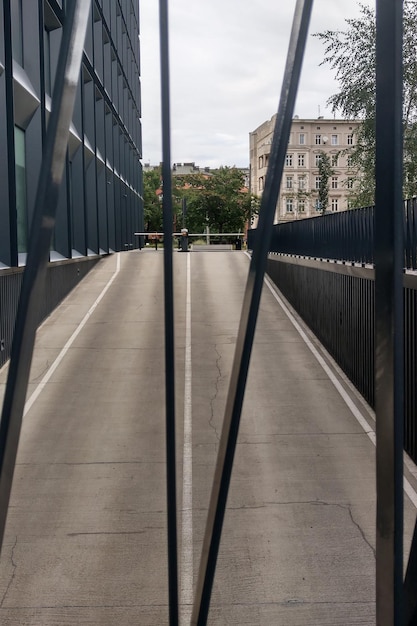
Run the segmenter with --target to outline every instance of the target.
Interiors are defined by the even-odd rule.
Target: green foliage
[[[178,177],[174,176],[175,192],[178,198],[186,197],[186,226],[190,232],[198,232],[203,233],[208,226],[211,233],[234,232],[243,232],[246,223],[257,214],[259,207],[259,201],[250,195],[244,188],[244,176],[238,168],[222,167],[208,175],[202,173]]]
[[[161,196],[157,192],[161,190],[161,173],[159,168],[154,170],[146,171],[143,174],[144,206],[144,222],[146,231],[161,231],[162,227],[162,207],[160,198]]]
[[[374,203],[375,169],[375,87],[376,65],[375,61],[376,39],[375,10],[360,4],[360,17],[346,20],[346,31],[333,31],[329,30],[314,34],[325,44],[325,54],[323,64],[327,64],[334,71],[339,84],[339,92],[331,96],[328,102],[331,106],[333,112],[340,112],[347,119],[358,119],[362,121],[355,135],[355,144],[351,150],[353,172],[359,172],[353,198],[355,206],[366,206]],[[417,28],[417,3],[409,1],[404,3],[403,64],[404,81],[403,96],[404,170],[404,197],[410,197],[417,194],[417,48],[415,44],[415,35]]]
[[[328,193],[329,187],[328,182],[331,175],[332,177],[333,171],[330,164],[330,159],[328,155],[321,151],[320,156],[318,169],[319,171],[319,182],[318,199],[320,208],[324,214],[328,207]]]

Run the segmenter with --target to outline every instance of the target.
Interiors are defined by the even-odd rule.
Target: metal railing
[[[370,405],[375,408],[375,273],[373,268],[352,267],[348,264],[327,263],[316,260],[270,254],[267,270],[270,277]],[[417,327],[417,276],[405,273],[403,290],[404,324],[404,449],[417,464]]]
[[[285,254],[296,255],[320,259],[329,259],[364,265],[373,265],[375,261],[374,256],[375,241],[374,236],[375,208],[371,206],[294,221],[273,225],[270,244],[270,251]],[[404,259],[403,268],[417,270],[417,198],[404,200],[403,225]],[[257,230],[253,229],[248,231],[248,247],[253,248]]]

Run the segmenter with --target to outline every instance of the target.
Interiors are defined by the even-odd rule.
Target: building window
[[[347,158],[347,165],[348,167],[352,167],[353,165],[353,159],[352,155],[348,155]]]
[[[264,164],[263,163],[263,156],[260,156],[259,159],[259,168],[263,168]]]
[[[315,203],[315,207],[316,211],[320,212],[322,209],[322,205],[319,199],[316,199]]]
[[[331,201],[331,208],[332,212],[337,212],[338,210],[338,199],[336,198],[332,198]]]
[[[348,189],[353,189],[354,181],[354,179],[352,178],[348,178],[346,182],[346,185]]]
[[[293,164],[293,155],[291,154],[287,154],[286,157],[286,165],[287,167],[291,167]]]
[[[337,176],[333,176],[331,182],[331,188],[333,189],[337,189],[338,187],[338,178]]]
[[[23,47],[23,15],[22,0],[18,0],[11,3],[12,31],[12,52],[14,60],[16,60],[19,65],[23,67],[24,62]]]
[[[338,154],[331,156],[331,166],[333,167],[337,167],[338,165]]]
[[[298,154],[298,166],[301,167],[305,167],[305,154]]]
[[[321,143],[321,136],[320,134],[316,134],[315,137],[315,143],[316,145],[320,145]]]
[[[299,199],[298,202],[298,211],[302,213],[306,212],[305,211],[305,200],[303,199]]]
[[[299,176],[298,179],[298,186],[299,190],[304,190],[306,186],[306,177],[304,176]]]
[[[332,135],[331,136],[331,145],[338,145],[338,135],[334,134]]]
[[[45,29],[44,34],[44,64],[45,86],[45,90],[48,95],[52,96],[52,83],[51,60],[50,32],[50,31]]]
[[[269,155],[265,155],[265,162],[264,160],[265,164],[265,168],[266,167],[268,166],[269,156]]]
[[[286,179],[286,188],[288,189],[292,189],[293,187],[293,177],[291,176],[287,176]]]
[[[318,167],[319,167],[321,161],[322,155],[320,154],[316,154],[315,157],[315,166]]]
[[[291,198],[286,198],[286,212],[288,213],[292,213],[293,211],[293,199]]]
[[[320,189],[320,182],[321,178],[320,176],[316,176],[315,179],[315,188],[316,190]]]
[[[264,178],[262,177],[260,177],[258,183],[259,181],[259,191],[262,191],[264,186]]]
[[[17,244],[19,253],[27,252],[27,239],[28,235],[26,185],[26,162],[25,139],[25,132],[15,125],[14,139],[15,137],[15,164],[16,186],[16,201],[17,223]]]
[[[299,144],[301,145],[305,145],[305,135],[304,133],[300,133],[299,136]]]
[[[347,137],[347,145],[353,145],[353,134],[349,134]]]

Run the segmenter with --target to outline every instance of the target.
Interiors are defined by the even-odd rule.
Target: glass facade
[[[23,45],[23,11],[22,0],[12,0],[11,5],[11,12],[12,18],[11,22],[12,30],[12,50],[14,59],[22,68],[24,64]]]
[[[92,0],[82,65],[68,147],[67,160],[56,215],[56,223],[51,252],[51,260],[106,254],[110,252],[135,248],[139,243],[133,233],[143,230],[139,23],[139,3],[135,0]],[[0,144],[10,148],[0,153],[0,267],[16,267],[27,248],[27,239],[33,211],[48,121],[52,105],[51,101],[65,17],[65,3],[57,0],[11,0],[11,46],[6,46],[5,71],[0,76],[0,107],[8,113],[0,118]],[[6,29],[0,33],[0,49],[5,46],[4,35]],[[5,17],[3,5],[0,17]]]
[[[25,142],[25,132],[15,125],[14,139],[15,137],[15,168],[16,190],[16,203],[17,225],[17,243],[18,253],[23,253],[27,252],[28,223],[26,193],[26,165]]]

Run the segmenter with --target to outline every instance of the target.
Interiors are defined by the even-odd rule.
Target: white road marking
[[[42,379],[30,397],[26,402],[23,415],[27,414],[60,364],[77,337],[108,290],[115,279],[120,270],[120,253],[117,253],[117,259],[116,270],[84,317],[70,337],[55,360]]]
[[[183,461],[182,510],[182,535],[180,603],[181,607],[181,622],[184,626],[190,622],[193,600],[193,525],[192,502],[192,366],[191,343],[191,254],[187,254],[186,274],[186,304],[185,349],[185,375],[184,398],[184,428]]]
[[[298,322],[284,303],[275,290],[275,286],[269,278],[265,277],[264,281],[271,293],[287,316],[303,340],[324,370],[338,392],[364,431],[372,442],[376,447],[376,436],[375,432],[370,426],[357,407],[353,402],[341,384],[318,351],[315,346],[310,340]],[[417,507],[417,493],[406,477],[403,477],[404,490],[407,495],[416,509]]]

